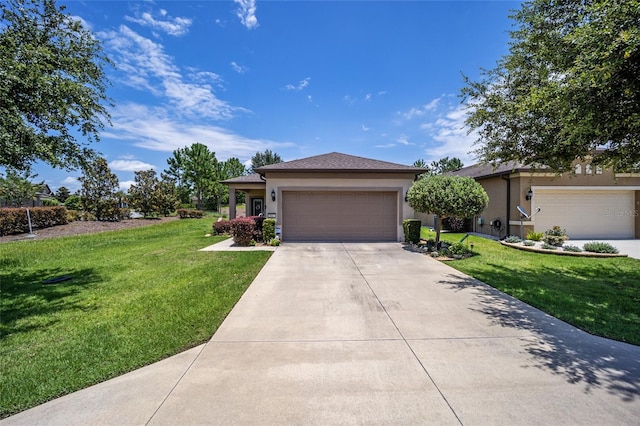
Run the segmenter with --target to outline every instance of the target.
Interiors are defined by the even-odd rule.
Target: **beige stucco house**
[[[406,194],[418,175],[424,173],[424,169],[377,160],[348,155],[335,152],[256,168],[255,174],[232,179],[222,182],[229,187],[230,218],[235,218],[236,190],[246,193],[247,215],[260,215],[276,219],[277,230],[284,241],[403,241],[402,223],[403,219],[414,218],[414,211],[405,200]]]
[[[516,163],[504,164],[496,168],[486,165],[475,165],[458,170],[455,175],[472,177],[483,186],[489,197],[489,205],[473,222],[473,231],[504,237],[508,235],[520,235],[521,215],[516,206],[521,206],[529,216],[539,208],[539,212],[529,219],[523,218],[523,229],[525,234],[530,230],[542,232],[556,225],[564,228],[571,239],[615,239],[640,238],[640,173],[616,173],[611,169],[603,169],[582,161],[575,161],[572,173],[558,174]]]

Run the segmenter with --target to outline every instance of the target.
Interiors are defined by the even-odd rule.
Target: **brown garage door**
[[[288,241],[396,241],[397,235],[397,216],[398,212],[396,192],[327,191],[283,191],[283,197],[282,228],[283,240]]]

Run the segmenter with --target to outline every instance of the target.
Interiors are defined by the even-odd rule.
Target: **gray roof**
[[[256,173],[252,173],[254,174],[245,175],[229,179],[222,181],[219,182],[225,184],[240,183],[265,183],[260,174]]]
[[[533,169],[533,167],[520,163],[512,162],[507,162],[495,166],[485,163],[481,163],[459,169],[449,173],[453,175],[465,177],[470,177],[476,179],[486,178],[521,171],[529,171]]]
[[[265,172],[282,171],[291,172],[298,171],[313,172],[311,171],[324,172],[329,171],[334,172],[338,171],[349,172],[404,172],[420,174],[426,171],[425,169],[394,163],[355,156],[335,152],[324,154],[291,161],[263,166],[253,170],[263,175]]]

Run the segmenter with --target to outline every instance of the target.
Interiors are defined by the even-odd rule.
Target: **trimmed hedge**
[[[251,218],[238,218],[231,221],[231,233],[233,237],[234,243],[240,246],[249,246],[251,242],[254,238],[254,231],[256,226],[256,222]]]
[[[201,210],[187,209],[179,209],[178,208],[177,213],[180,219],[189,218],[202,218],[204,214],[205,213]]]
[[[213,228],[217,235],[225,234],[229,234],[231,230],[231,222],[228,220],[220,220],[213,223]]]
[[[403,231],[404,229],[405,242],[412,243],[418,243],[420,240],[421,221],[417,219],[407,219],[403,221]]]
[[[263,221],[262,228],[263,238],[265,242],[270,242],[276,237],[276,233],[275,229],[276,225],[276,220],[274,219],[266,219]]]
[[[29,214],[31,218],[32,229],[40,229],[68,223],[67,210],[64,206],[55,206],[53,207],[39,207],[29,208]],[[29,233],[29,225],[26,208],[2,208],[0,211],[0,236],[14,234]]]

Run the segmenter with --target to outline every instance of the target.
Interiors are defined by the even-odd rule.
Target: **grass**
[[[269,257],[269,252],[200,252],[196,250],[219,241],[219,237],[203,238],[211,230],[212,218],[173,221],[151,226],[98,234],[33,241],[20,241],[0,245],[0,417],[4,417],[52,399],[146,365],[207,341],[214,333]],[[45,285],[44,279],[71,275],[71,280]]]
[[[629,258],[595,258],[560,256],[528,252],[506,247],[494,241],[479,237],[471,236],[463,244],[474,244],[474,257],[447,263],[454,268],[553,316],[593,334],[633,344],[640,346],[640,260]],[[441,234],[442,241],[458,242],[465,234]],[[423,228],[421,236],[425,238],[435,238],[435,233]]]

